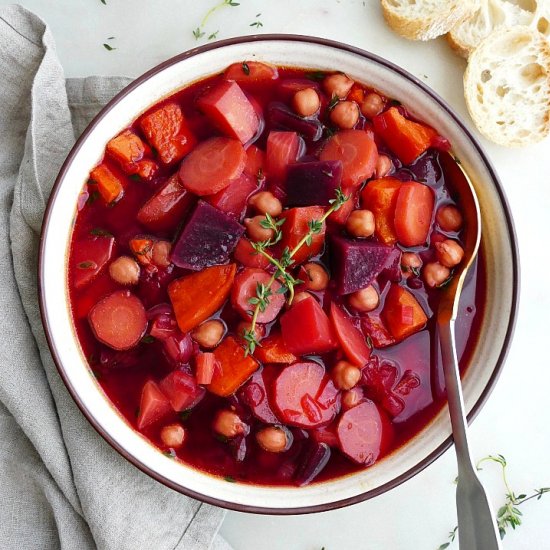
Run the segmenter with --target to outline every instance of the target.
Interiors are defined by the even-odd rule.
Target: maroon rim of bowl
[[[86,409],[67,376],[59,357],[45,313],[48,308],[44,298],[43,279],[43,265],[45,238],[50,222],[52,206],[57,196],[60,186],[71,163],[84,142],[97,125],[119,101],[145,81],[172,65],[188,58],[222,47],[249,42],[278,41],[315,44],[351,53],[389,69],[411,82],[429,96],[449,115],[468,138],[488,170],[504,211],[512,252],[513,288],[512,305],[504,343],[495,367],[479,398],[468,415],[468,423],[475,418],[487,400],[500,375],[509,349],[515,326],[519,302],[520,277],[519,272],[519,256],[515,229],[506,195],[494,168],[478,141],[446,101],[413,75],[396,65],[368,51],[337,41],[311,36],[287,34],[267,34],[235,37],[189,50],[171,58],[148,71],[136,79],[113,98],[97,115],[78,139],[65,160],[55,181],[45,212],[40,238],[38,270],[38,286],[40,313],[48,344],[58,371],[68,390],[78,407],[97,432],[118,452],[141,471],[170,488],[200,501],[236,511],[263,514],[286,515],[322,512],[358,503],[382,494],[396,487],[419,473],[449,449],[453,441],[451,435],[431,453],[409,470],[381,486],[352,497],[328,503],[295,508],[270,508],[235,503],[202,494],[179,485],[146,466],[124,448],[103,429],[96,420],[92,412]]]

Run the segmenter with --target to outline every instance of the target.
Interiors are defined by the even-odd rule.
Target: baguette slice
[[[512,147],[519,147],[540,141],[550,133],[550,44],[544,36],[533,28],[522,26],[516,26],[508,29],[498,29],[485,38],[471,54],[464,77],[464,92],[467,106],[471,116],[480,132],[489,139],[501,145]]]
[[[408,0],[380,0],[385,20],[395,32],[408,39],[415,40],[427,40],[435,38],[446,33],[460,22],[474,13],[479,6],[481,0],[417,0],[412,3]]]
[[[447,39],[452,48],[461,56],[467,58],[480,42],[495,29],[505,27],[510,27],[518,25],[532,26],[547,36],[550,34],[550,0],[533,0],[533,11],[529,11],[519,5],[508,0],[481,0],[481,4],[478,10],[472,15],[456,25],[447,35]]]

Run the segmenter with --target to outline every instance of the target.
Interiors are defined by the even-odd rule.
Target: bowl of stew
[[[50,197],[41,235],[39,278],[42,317],[48,341],[60,374],[82,412],[108,443],[140,469],[170,487],[201,500],[237,510],[284,514],[327,510],[380,495],[422,470],[449,447],[452,439],[434,321],[440,296],[463,257],[462,243],[468,229],[452,179],[463,169],[479,195],[483,229],[480,253],[464,288],[455,329],[466,404],[470,419],[478,412],[496,381],[510,342],[517,310],[518,260],[513,224],[499,180],[480,145],[449,106],[416,78],[385,60],[351,46],[310,37],[269,35],[233,39],[186,52],[149,71],[116,96],[89,125],[65,161]]]

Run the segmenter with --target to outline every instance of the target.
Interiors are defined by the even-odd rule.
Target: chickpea
[[[349,390],[355,386],[359,381],[361,377],[361,372],[359,368],[344,360],[340,360],[333,368],[331,373],[333,381],[337,388],[344,390]]]
[[[402,273],[404,278],[409,278],[413,274],[415,270],[419,270],[422,266],[423,262],[418,254],[410,252],[404,252],[401,257],[401,265]]]
[[[232,438],[242,434],[245,432],[246,425],[242,421],[236,413],[230,410],[219,410],[214,419],[213,427],[214,431],[220,435],[228,438]]]
[[[440,207],[437,211],[436,216],[436,220],[438,224],[443,231],[457,231],[461,229],[463,222],[463,218],[461,213],[458,208],[453,205],[445,205]]]
[[[225,332],[225,326],[223,322],[214,318],[213,320],[206,321],[194,329],[191,334],[192,338],[203,348],[210,349],[215,348],[222,338]]]
[[[306,88],[296,92],[292,99],[292,107],[297,114],[303,117],[313,116],[319,109],[320,105],[320,100],[315,88]]]
[[[290,307],[295,304],[304,300],[312,296],[309,292],[299,292],[295,294],[294,298]]]
[[[341,99],[346,97],[355,82],[346,75],[342,73],[337,74],[332,74],[325,77],[322,83],[324,91],[331,97],[335,96]]]
[[[386,155],[379,155],[377,161],[375,170],[375,174],[376,178],[381,178],[387,176],[392,170],[393,164],[390,158]]]
[[[464,249],[455,240],[448,239],[435,244],[436,252],[436,257],[441,265],[451,268],[461,263],[464,253]]]
[[[308,290],[317,291],[324,290],[328,286],[329,278],[328,274],[324,268],[320,264],[312,262],[304,264],[303,268],[306,273],[306,277],[304,285]]]
[[[138,284],[140,272],[140,266],[134,259],[128,256],[120,256],[111,263],[109,267],[109,273],[112,279],[116,282],[123,285],[133,285]]]
[[[171,448],[178,448],[182,446],[186,437],[186,432],[183,426],[179,424],[175,423],[163,427],[160,433],[161,441],[167,446]]]
[[[346,222],[346,230],[351,236],[358,237],[369,237],[373,235],[375,230],[375,219],[372,211],[364,209],[359,209],[351,212]]]
[[[359,119],[359,109],[356,103],[352,101],[339,101],[334,107],[330,113],[330,118],[332,122],[342,129],[352,129],[357,123]]]
[[[249,331],[251,328],[251,322],[241,321],[237,326],[237,335],[242,337],[245,331]],[[256,323],[255,328],[254,332],[256,340],[261,340],[265,335],[265,325]]]
[[[256,194],[251,197],[248,202],[254,209],[262,214],[268,214],[275,218],[280,215],[282,211],[282,205],[280,200],[274,196],[271,192],[265,191]]]
[[[364,99],[361,105],[361,112],[364,116],[368,118],[372,118],[381,113],[384,107],[384,103],[380,95],[376,93],[369,93]]]
[[[379,297],[378,293],[374,287],[371,285],[367,287],[350,294],[348,299],[350,306],[358,311],[365,312],[369,312],[377,308],[379,304]]]
[[[423,271],[423,277],[425,282],[428,286],[433,288],[439,286],[447,280],[450,275],[450,271],[448,267],[442,265],[438,262],[430,262],[425,265]]]
[[[167,241],[161,240],[162,241],[157,241],[153,244],[152,253],[152,260],[155,265],[161,267],[165,267],[169,266],[171,262],[170,259],[171,243]]]
[[[364,397],[363,392],[360,388],[356,387],[342,393],[342,407],[344,410],[348,410],[354,407],[360,403]]]
[[[289,441],[286,430],[277,426],[269,426],[262,429],[256,433],[256,440],[260,447],[266,451],[277,453],[285,451],[288,447]]]
[[[265,219],[264,216],[259,215],[252,218],[248,218],[244,220],[244,224],[246,228],[248,236],[251,240],[256,242],[263,241],[271,239],[274,235],[274,230],[262,227],[260,222]]]

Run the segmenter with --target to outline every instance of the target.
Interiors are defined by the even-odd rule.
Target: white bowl
[[[466,408],[471,418],[479,411],[495,383],[509,346],[516,315],[519,286],[516,239],[509,209],[499,180],[479,144],[448,105],[419,80],[384,59],[350,46],[317,38],[283,35],[265,35],[228,40],[189,51],[165,62],[136,80],[112,100],[93,121],[74,146],[59,174],[49,201],[42,229],[39,270],[40,300],[43,322],[51,350],[60,374],[79,407],[98,432],[119,452],[144,472],[172,488],[201,500],[236,510],[284,514],[322,511],[357,502],[381,494],[418,473],[451,445],[451,430],[446,407],[415,437],[395,452],[368,469],[340,478],[300,488],[259,486],[227,482],[166,457],[128,424],[109,401],[89,369],[73,328],[67,285],[68,275],[67,257],[78,195],[92,167],[101,159],[107,141],[133,122],[138,115],[163,98],[238,61],[262,60],[279,65],[342,71],[400,101],[414,114],[434,127],[452,143],[453,149],[475,185],[482,209],[483,229],[482,245],[486,266],[486,306],[477,344],[463,381]]]

